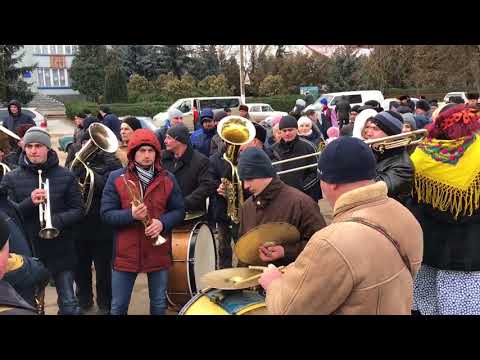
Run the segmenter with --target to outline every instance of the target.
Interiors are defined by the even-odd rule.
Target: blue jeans
[[[112,270],[112,296],[111,315],[127,315],[133,287],[138,273],[127,272]],[[167,305],[166,294],[168,278],[168,270],[161,270],[147,273],[150,303],[150,315],[164,315]]]
[[[57,301],[59,309],[58,315],[81,315],[80,307],[76,296],[74,290],[74,275],[73,271],[63,271],[53,275],[58,296],[58,300]]]

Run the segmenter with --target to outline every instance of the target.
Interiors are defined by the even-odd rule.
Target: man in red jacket
[[[168,275],[168,269],[171,265],[171,229],[182,223],[185,215],[184,202],[182,193],[173,175],[165,170],[160,163],[160,145],[154,133],[147,129],[137,129],[128,143],[128,164],[126,168],[118,169],[110,174],[103,192],[101,207],[101,216],[104,222],[114,227],[114,253],[112,279],[112,296],[111,315],[127,315],[132,290],[138,273],[147,273],[150,299],[150,314],[155,315],[164,315],[166,307],[166,294]],[[131,195],[126,183],[138,193],[143,202],[137,206],[133,205]],[[168,240],[159,246],[153,244],[160,234]],[[151,224],[145,227],[143,223],[148,217],[152,219]]]

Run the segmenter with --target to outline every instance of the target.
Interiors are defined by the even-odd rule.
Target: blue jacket
[[[39,166],[25,162],[25,153],[21,154],[18,168],[6,174],[1,181],[8,191],[11,200],[19,205],[19,209],[25,221],[24,228],[29,239],[33,241],[34,250],[39,251],[37,255],[53,274],[67,270],[74,270],[76,263],[76,252],[74,244],[74,225],[82,220],[84,213],[84,207],[78,181],[74,174],[69,170],[60,166],[57,154],[50,149],[46,163]],[[38,206],[34,205],[31,199],[31,192],[39,187],[38,169],[42,169],[42,176],[43,182],[48,177],[50,185],[50,198],[52,221],[53,226],[61,232],[57,238],[49,240],[41,239],[38,234],[40,229],[39,214]]]
[[[416,124],[416,128],[418,129],[422,129],[428,124],[432,122],[432,120],[428,119],[426,116],[422,115],[414,115],[414,117]]]
[[[194,131],[191,135],[190,140],[193,147],[195,149],[204,155],[208,158],[210,155],[210,147],[212,138],[216,134],[216,130],[214,129],[207,131],[203,128]]]
[[[21,105],[18,101],[12,100],[8,105],[9,116],[3,119],[3,126],[12,131],[16,133],[18,129],[21,125],[28,124],[32,124],[30,125],[36,126],[36,124],[32,117],[26,114],[22,113],[21,109]],[[16,105],[18,109],[18,113],[15,117],[10,110],[11,105]]]

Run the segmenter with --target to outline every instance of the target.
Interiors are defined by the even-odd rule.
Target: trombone
[[[56,238],[59,234],[59,230],[53,227],[51,220],[51,205],[49,189],[49,181],[48,177],[43,183],[42,176],[42,170],[38,169],[39,185],[39,189],[44,189],[46,193],[44,202],[39,204],[39,213],[40,225],[41,229],[38,235],[43,239],[52,239]]]
[[[428,130],[424,129],[420,129],[413,131],[371,140],[365,140],[365,143],[375,151],[383,154],[385,150],[388,150],[394,148],[412,145],[416,145],[422,142],[428,135]],[[271,164],[274,166],[289,162],[320,155],[322,151],[320,151],[315,153],[309,154],[274,162]],[[317,163],[277,172],[277,175],[280,175],[311,168],[317,167]]]

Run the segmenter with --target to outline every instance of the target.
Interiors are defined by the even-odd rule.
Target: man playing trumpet
[[[59,315],[79,315],[81,311],[73,287],[76,258],[73,233],[73,225],[81,220],[83,216],[83,203],[77,179],[71,171],[60,166],[57,154],[51,147],[50,135],[44,130],[38,127],[32,127],[23,136],[24,150],[20,156],[18,168],[6,174],[2,180],[2,184],[7,188],[11,200],[17,203],[24,218],[26,231],[33,242],[33,246],[38,250],[38,256],[53,276],[58,296]],[[52,226],[59,231],[59,235],[52,239],[45,239],[40,237],[39,232],[43,226],[40,222],[39,206],[48,201],[50,206],[50,213],[43,212],[43,217],[50,218]],[[48,199],[45,190],[39,180],[39,172],[43,183],[48,179],[50,190]]]
[[[103,193],[100,212],[103,221],[114,227],[114,251],[112,281],[112,294],[111,315],[127,315],[132,291],[138,273],[147,273],[150,299],[150,311],[152,315],[164,315],[166,308],[166,293],[168,277],[168,269],[171,265],[171,230],[183,222],[185,214],[182,192],[173,175],[165,170],[160,163],[160,144],[154,133],[147,129],[139,129],[134,132],[128,143],[128,167],[111,172],[106,183]],[[166,242],[156,242],[159,236],[166,238]]]

